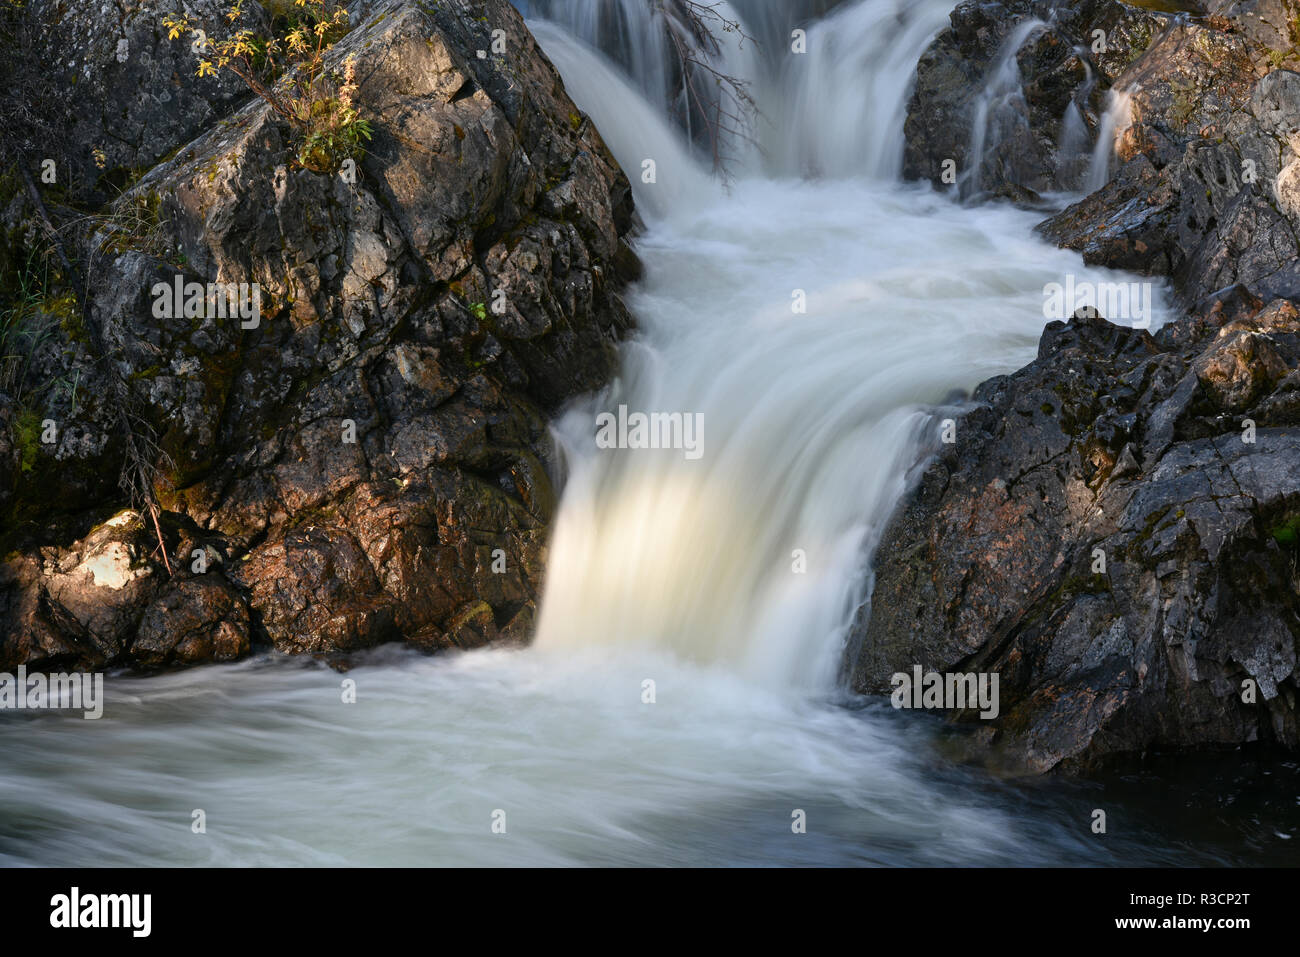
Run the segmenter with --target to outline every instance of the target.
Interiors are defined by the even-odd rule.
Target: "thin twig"
[[[725,151],[726,140],[736,140],[750,145],[755,144],[754,129],[758,108],[745,79],[726,73],[714,66],[709,59],[722,51],[714,29],[739,35],[742,44],[746,41],[754,42],[738,21],[729,19],[716,8],[720,5],[687,0],[657,0],[681,70],[687,110],[694,109],[703,121],[708,134],[714,169],[725,176],[729,175],[731,158]],[[702,93],[696,81],[699,76],[706,77],[718,91],[716,96]],[[696,42],[688,43],[686,33]],[[672,3],[671,11],[665,3]]]

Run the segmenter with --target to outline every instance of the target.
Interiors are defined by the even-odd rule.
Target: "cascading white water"
[[[760,78],[763,106],[770,119],[761,140],[778,175],[895,178],[901,170],[903,148],[902,127],[917,60],[930,41],[946,23],[953,4],[947,0],[876,0],[870,3],[847,4],[807,29],[807,53],[795,54],[788,44],[781,52],[779,74],[774,78]]]
[[[674,56],[666,29],[664,8],[642,0],[531,0],[517,4],[526,15],[536,17],[534,23],[553,23],[563,34],[575,37],[623,65],[619,84],[627,84],[628,80],[640,91],[657,119],[669,104],[672,93],[671,68]],[[573,82],[580,82],[583,78],[573,73]]]
[[[1075,51],[1079,56],[1086,72],[1086,78],[1067,105],[1061,120],[1061,131],[1057,145],[1057,179],[1068,189],[1076,189],[1085,183],[1093,151],[1092,136],[1085,120],[1081,104],[1086,106],[1096,85],[1096,75],[1086,57],[1086,49],[1076,46]]]
[[[659,218],[668,216],[675,210],[693,208],[713,195],[715,186],[693,156],[685,138],[660,110],[647,102],[608,60],[551,22],[539,21],[531,25],[534,35],[562,76],[572,77],[565,85],[576,102],[606,102],[618,105],[618,115],[598,127],[607,145],[624,166],[630,179],[639,187],[645,160],[654,160],[656,189],[636,192],[641,213]]]
[[[997,208],[959,214],[937,196],[893,184],[893,151],[863,145],[899,142],[908,76],[894,61],[914,63],[943,19],[908,14],[893,0],[868,0],[842,9],[813,30],[800,72],[781,71],[790,88],[784,103],[800,114],[784,165],[857,171],[857,177],[803,183],[754,177],[701,195],[702,170],[682,170],[685,145],[643,116],[644,106],[629,85],[609,82],[601,59],[574,37],[539,26],[537,38],[571,84],[570,93],[603,132],[625,167],[636,170],[646,158],[671,157],[653,184],[633,179],[636,199],[657,216],[640,246],[649,271],[629,301],[644,333],[626,352],[620,379],[607,394],[571,412],[557,428],[571,470],[552,544],[537,640],[541,652],[617,643],[672,648],[682,657],[729,666],[774,686],[827,687],[835,674],[849,617],[863,598],[864,562],[904,484],[927,418],[921,406],[1030,357],[1043,322],[1042,287],[1067,272],[1082,273],[1076,257],[1029,239],[1030,216]],[[701,416],[705,439],[701,459],[668,449],[604,450],[595,445],[596,414],[623,406],[633,411]],[[1035,20],[1017,27],[1002,59],[1014,67],[1016,50],[1043,24]],[[878,101],[841,121],[846,86]],[[986,88],[990,103],[1020,84],[995,77]],[[856,39],[865,42],[872,56],[844,58]]]
[[[1107,94],[1107,106],[1100,123],[1097,137],[1085,184],[1085,192],[1091,193],[1104,187],[1109,180],[1114,157],[1121,137],[1131,124],[1131,92],[1112,88]]]
[[[735,0],[708,4],[721,18],[741,24],[739,30],[716,32],[720,53],[708,58],[720,72],[748,81],[762,112],[751,131],[754,143],[728,142],[724,148],[738,169],[755,174],[765,169],[776,175],[872,176],[886,180],[898,176],[903,148],[901,130],[917,57],[947,21],[953,0],[876,0],[865,13],[860,4],[810,0]],[[611,35],[610,24],[626,24],[627,43],[644,52],[620,59],[621,87],[631,86],[645,94],[649,102],[630,103],[626,97],[617,97],[639,115],[648,106],[662,122],[661,106],[677,106],[668,87],[673,54],[665,38],[665,7],[645,0],[531,0],[526,9],[544,19],[536,22],[545,50],[571,63],[565,80],[579,100],[598,101],[584,95],[596,82],[573,65],[575,47],[584,59],[597,49],[605,58],[617,56],[626,41]],[[825,19],[810,19],[814,10],[833,7]],[[796,52],[795,29],[804,32]],[[701,75],[694,80],[707,86],[709,78]],[[604,63],[594,69],[604,78]],[[695,55],[707,55],[696,45]]]
[[[1043,319],[1043,287],[1073,272],[1079,281],[1113,279],[1031,236],[1034,215],[1002,206],[963,209],[930,189],[893,182],[912,66],[953,0],[860,0],[810,28],[807,54],[770,51],[745,61],[785,142],[767,140],[776,173],[813,170],[827,178],[803,181],[750,174],[720,189],[646,88],[561,27],[533,21],[538,38],[629,174],[648,229],[636,241],[647,275],[627,296],[641,329],[608,393],[577,405],[556,426],[569,469],[552,543],[535,647],[425,658],[388,648],[353,667],[357,704],[340,704],[339,675],[313,662],[265,660],[109,684],[105,718],[91,723],[50,713],[0,721],[0,863],[355,863],[388,864],[1065,863],[1115,859],[1127,837],[1099,844],[1078,829],[1076,805],[1059,810],[941,761],[923,718],[836,694],[832,682],[849,615],[864,595],[864,561],[902,488],[932,401],[1031,359]],[[596,448],[595,414],[618,408],[703,415],[702,452]],[[784,37],[782,0],[744,0],[737,9],[765,8],[764,33]],[[1140,844],[1126,859],[1143,864],[1168,859]],[[792,808],[807,811],[808,834],[791,833]],[[192,809],[207,811],[207,834],[191,833]],[[646,158],[657,161],[653,184],[638,175]],[[491,830],[498,810],[508,822],[506,835]],[[630,38],[646,25],[622,23]]]
[[[1028,41],[1048,26],[1039,18],[1027,18],[1016,25],[1004,42],[996,60],[986,76],[983,88],[975,100],[970,145],[964,169],[957,183],[963,197],[977,197],[981,191],[982,171],[986,155],[997,148],[1017,126],[1027,123],[1027,110],[1017,56]]]
[[[728,0],[714,0],[694,6],[699,26],[709,31],[713,43],[704,43],[693,30],[683,6],[670,0],[516,0],[527,15],[536,15],[535,24],[555,24],[553,28],[622,65],[618,85],[637,88],[646,99],[639,105],[655,112],[657,124],[665,109],[686,128],[688,140],[698,124],[710,124],[718,138],[717,149],[735,164],[747,162],[752,132],[745,123],[706,118],[716,107],[736,115],[742,111],[720,79],[721,75],[752,76],[756,45],[746,32],[725,28],[739,20]],[[707,70],[692,71],[688,82],[682,82],[683,58],[717,66],[717,75]],[[581,72],[570,72],[575,84],[589,83],[591,79]],[[562,52],[564,44],[552,35],[548,46]]]

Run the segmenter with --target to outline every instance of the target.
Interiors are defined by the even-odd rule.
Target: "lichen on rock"
[[[87,115],[121,109],[124,96],[113,71],[131,73],[150,106],[137,120],[150,130],[150,147],[119,159],[146,167],[115,204],[148,204],[156,213],[150,248],[104,248],[103,236],[90,237],[87,318],[104,346],[104,363],[73,342],[44,358],[53,376],[70,360],[83,370],[80,407],[51,406],[66,436],[85,429],[97,440],[58,452],[38,449],[36,476],[85,470],[100,480],[62,488],[63,525],[19,524],[10,529],[0,603],[0,667],[24,663],[158,666],[237,657],[261,640],[290,652],[332,653],[397,639],[437,648],[525,638],[540,582],[545,533],[554,505],[547,420],[567,398],[602,386],[613,371],[617,343],[632,325],[619,291],[636,266],[626,240],[634,215],[629,184],[590,123],[571,124],[576,109],[511,3],[389,1],[357,9],[355,27],[328,53],[332,64],[356,58],[357,104],[374,129],[368,152],[354,168],[329,176],[296,166],[290,132],[262,99],[192,79],[188,44],[143,43],[130,30],[127,65],[116,60],[117,45],[88,37],[70,58],[85,72]],[[114,477],[122,462],[111,415],[97,411],[106,376],[117,377],[167,464],[158,483],[172,578],[157,547],[133,546],[140,579],[122,587],[132,598],[89,624],[54,597],[53,567],[92,565],[104,516],[121,504]],[[257,317],[157,309],[160,292],[184,283],[256,285],[262,307]],[[19,473],[9,508],[44,516],[40,489]],[[175,67],[164,81],[135,63],[146,51]],[[205,97],[211,109],[181,108],[174,122],[169,98]],[[503,30],[507,54],[482,58],[493,30]],[[159,19],[172,9],[159,0],[132,15]],[[205,548],[222,558],[191,572]]]

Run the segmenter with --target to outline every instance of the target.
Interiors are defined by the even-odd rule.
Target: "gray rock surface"
[[[141,64],[119,63],[99,37],[79,54],[88,77],[87,121],[121,107],[123,83],[142,84],[125,109],[131,140],[109,162],[150,166],[108,211],[148,226],[125,237],[109,222],[85,242],[90,308],[65,318],[30,374],[46,381],[76,378],[77,392],[49,390],[37,417],[58,423],[57,443],[36,440],[32,412],[0,400],[0,453],[8,457],[0,503],[10,516],[0,577],[0,665],[160,665],[237,657],[259,640],[291,652],[333,653],[398,639],[438,648],[526,638],[532,620],[554,500],[547,419],[569,397],[602,386],[614,368],[616,343],[632,324],[618,291],[639,267],[625,240],[634,218],[629,184],[509,2],[374,3],[329,56],[334,68],[356,57],[357,103],[375,133],[352,178],[296,168],[290,130],[261,99],[247,97],[213,123],[228,101],[193,81],[185,42],[144,47]],[[114,552],[135,576],[108,600],[79,570],[95,556],[106,519],[122,507],[119,397],[158,444],[166,562],[148,522]],[[236,315],[158,318],[153,288],[183,281],[258,284],[261,307],[256,327]],[[186,96],[209,99],[211,106],[175,105],[172,67]],[[145,5],[129,23],[156,23],[170,7]],[[504,30],[507,53],[486,56],[496,29]],[[195,549],[212,557],[201,574],[192,572]]]
[[[1152,335],[1089,318],[1048,325],[1035,363],[981,385],[958,425],[956,444],[942,446],[924,470],[916,490],[893,520],[877,553],[875,593],[855,626],[851,674],[858,690],[887,694],[895,671],[988,672],[999,674],[1001,707],[996,721],[980,721],[970,711],[953,717],[975,721],[1000,762],[1018,769],[1088,768],[1111,756],[1160,749],[1266,741],[1293,748],[1300,745],[1297,693],[1300,689],[1300,538],[1300,314],[1293,303],[1242,300]]]
[[[1121,754],[1262,742],[1297,748],[1300,638],[1300,324],[1300,221],[1295,200],[1300,138],[1300,7],[1288,0],[1192,5],[1177,15],[1116,3],[1008,3],[962,3],[922,61],[907,129],[908,172],[943,185],[936,157],[970,155],[972,119],[1010,36],[1029,37],[1014,61],[1019,94],[1006,100],[1011,121],[987,139],[977,190],[964,189],[965,199],[1000,197],[1037,205],[1042,192],[1080,187],[1062,151],[1064,118],[1073,103],[1095,143],[1110,90],[1129,97],[1106,184],[1041,224],[1044,237],[1081,251],[1086,262],[1168,278],[1186,315],[1152,335],[1084,317],[1047,326],[1034,364],[981,385],[961,416],[956,444],[936,446],[875,554],[875,592],[854,626],[847,665],[857,689],[886,694],[895,671],[992,672],[1000,676],[1001,710],[995,721],[980,721],[970,709],[949,714],[955,722],[975,721],[984,757],[1016,770],[1088,769]],[[1085,41],[1101,29],[1107,42],[1100,52]],[[1035,16],[1046,24],[1031,33],[1023,27]]]

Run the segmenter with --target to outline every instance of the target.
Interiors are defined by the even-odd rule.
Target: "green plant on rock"
[[[31,473],[35,468],[40,443],[41,417],[35,412],[25,408],[16,417],[14,433],[19,450],[20,471],[24,473]]]
[[[1300,516],[1293,516],[1288,520],[1276,526],[1270,530],[1270,534],[1277,543],[1284,548],[1293,549],[1300,548]]]
[[[88,217],[96,233],[98,252],[116,254],[133,250],[144,252],[156,258],[170,261],[174,254],[167,239],[167,223],[161,215],[161,196],[153,191],[123,195],[103,211]]]
[[[1295,48],[1291,48],[1283,50],[1279,49],[1265,48],[1265,55],[1272,69],[1281,69],[1287,61],[1297,59],[1298,55]]]
[[[214,76],[225,70],[237,76],[293,128],[298,137],[296,159],[299,165],[316,173],[336,173],[346,159],[358,157],[373,134],[369,122],[361,116],[354,103],[356,88],[354,59],[348,56],[340,73],[326,69],[326,53],[350,30],[346,7],[333,0],[297,0],[274,18],[270,36],[261,36],[251,28],[240,25],[245,21],[244,0],[235,0],[223,15],[232,31],[225,39],[214,39],[187,17],[165,17],[162,21],[173,41],[191,33],[200,52],[196,76]]]
[[[358,157],[364,150],[363,142],[371,139],[371,129],[369,123],[361,117],[352,101],[356,88],[354,59],[350,57],[344,61],[344,69],[335,96],[297,102],[305,133],[298,152],[298,162],[305,168],[318,172],[334,172],[344,159]]]
[[[44,342],[52,336],[62,313],[75,313],[75,297],[67,292],[55,295],[48,261],[34,250],[29,253],[27,264],[15,277],[13,287],[0,289],[0,392],[9,393],[16,400],[22,399],[33,357]]]

